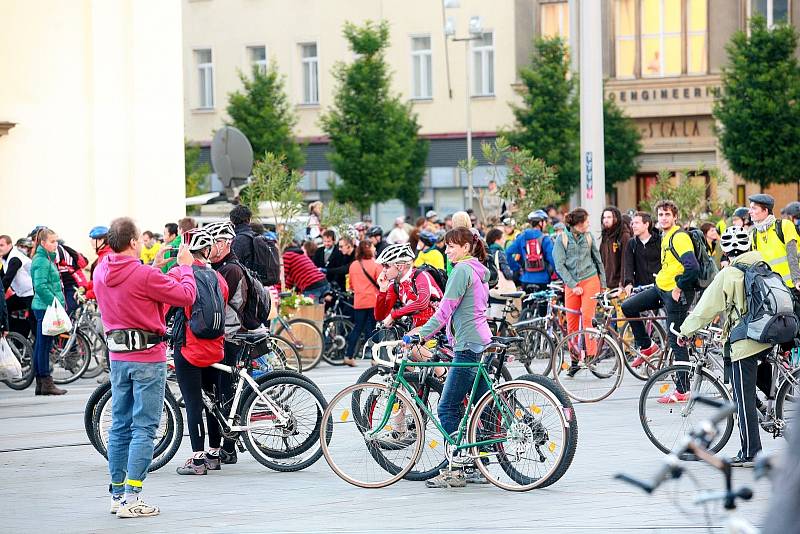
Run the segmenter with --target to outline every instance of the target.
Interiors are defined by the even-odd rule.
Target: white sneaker
[[[139,499],[131,502],[122,501],[117,512],[117,518],[126,518],[149,517],[159,515],[160,511],[158,507],[146,504],[143,500]]]
[[[110,507],[110,513],[113,514],[117,514],[118,511],[122,502],[123,502],[123,495],[119,495],[121,496],[112,496],[112,503]]]

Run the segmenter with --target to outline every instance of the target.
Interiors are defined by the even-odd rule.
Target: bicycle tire
[[[33,344],[26,338],[17,332],[9,331],[6,338],[15,356],[19,360],[22,370],[22,376],[20,379],[3,381],[8,387],[14,390],[23,390],[28,388],[34,380],[33,357]]]
[[[348,319],[336,316],[327,318],[324,320],[322,329],[325,347],[322,355],[322,359],[329,364],[335,366],[340,366],[344,365],[344,359],[346,355],[347,343],[350,332],[354,329],[354,324]],[[356,352],[358,354],[358,344],[357,343]]]
[[[103,362],[105,355],[100,343],[99,337],[93,329],[83,328],[81,330],[91,344],[92,352],[92,357],[89,365],[82,376],[85,378],[95,378],[104,372]],[[105,345],[104,341],[102,345]]]
[[[607,334],[602,334],[599,330],[592,328],[587,328],[570,333],[559,341],[553,354],[552,365],[555,380],[571,399],[578,402],[598,402],[606,398],[619,388],[623,378],[623,367],[621,350],[615,341]],[[604,383],[592,382],[596,385],[589,389],[591,382],[586,380],[586,375],[582,375],[577,379],[568,376],[566,372],[575,358],[574,347],[580,345],[581,336],[590,336],[598,338],[594,341],[599,347],[601,342],[607,344],[614,356],[614,365],[611,372],[598,372],[595,363],[609,360],[607,358],[595,359],[585,354],[579,355],[585,358],[580,364],[582,367],[579,373],[585,369],[595,380],[604,380]],[[592,358],[589,364],[585,363],[588,358]],[[566,362],[566,358],[570,358],[570,363]],[[616,377],[612,382],[611,377]]]
[[[81,378],[88,368],[92,358],[92,345],[84,334],[79,330],[74,333],[75,337],[75,342],[68,354],[62,355],[58,344],[62,339],[67,344],[69,337],[55,336],[49,357],[50,359],[50,371],[54,383],[60,385],[72,383]],[[70,376],[65,377],[58,375],[55,371],[57,370],[56,363],[61,363],[61,369],[68,370],[72,373]],[[70,368],[65,367],[63,364],[68,362],[70,358],[77,358],[77,362],[76,367]],[[73,356],[74,351],[77,355]]]
[[[639,416],[642,427],[646,435],[653,445],[665,454],[669,454],[681,438],[686,435],[701,421],[706,419],[708,415],[692,418],[693,409],[686,415],[682,413],[685,403],[660,404],[655,401],[647,402],[661,396],[669,391],[670,383],[674,386],[674,381],[671,377],[672,373],[684,372],[688,373],[688,380],[692,387],[690,398],[698,394],[709,397],[708,393],[700,392],[701,383],[705,382],[711,385],[711,391],[718,396],[717,400],[725,402],[731,402],[731,396],[727,389],[718,378],[704,368],[701,371],[701,380],[696,382],[696,368],[694,364],[686,363],[677,363],[658,371],[646,382],[640,394],[639,405]],[[659,408],[667,414],[678,423],[679,433],[674,434],[671,439],[659,438],[655,427],[652,423],[653,417],[659,413],[655,411]],[[733,431],[734,421],[733,415],[729,415],[725,422],[724,432],[717,434],[721,438],[708,447],[712,453],[717,453],[726,445]],[[707,412],[712,413],[715,408],[708,407]],[[691,409],[700,405],[692,402]]]
[[[282,337],[273,335],[266,341],[270,348],[262,354],[252,354],[253,359],[263,356],[269,356],[268,361],[273,370],[290,370],[298,373],[302,372],[302,363],[299,355],[295,347],[289,341]]]
[[[88,398],[84,411],[84,427],[87,437],[94,448],[101,454],[105,456],[104,448],[101,448],[96,439],[94,420],[94,416],[100,399],[105,393],[111,389],[111,384],[110,382],[99,385]]]
[[[781,421],[783,425],[780,429],[780,435],[785,438],[787,430],[797,426],[797,422],[795,418],[790,418],[787,421],[787,413],[790,407],[794,412],[800,405],[800,388],[793,389],[792,380],[787,379],[782,382],[777,391],[775,401],[775,417],[776,421]],[[791,376],[796,383],[800,383],[800,367],[792,371]]]
[[[257,461],[266,467],[281,472],[290,472],[302,470],[314,464],[323,455],[321,447],[312,453],[309,457],[297,462],[280,462],[279,460],[293,459],[304,453],[317,443],[323,419],[323,414],[327,404],[320,390],[308,379],[285,376],[270,378],[260,384],[259,391],[263,392],[280,385],[299,388],[308,392],[316,402],[316,414],[314,426],[306,438],[297,445],[285,450],[280,450],[263,446],[254,439],[252,429],[244,430],[241,435],[246,447]],[[241,406],[238,413],[243,425],[249,425],[250,418],[249,414],[255,409],[254,404],[259,397],[254,391]],[[282,437],[285,443],[286,437]]]
[[[633,338],[632,333],[628,337],[628,331],[631,330],[630,324],[627,320],[620,330],[619,334],[623,351],[623,359],[625,366],[630,374],[641,381],[647,381],[657,370],[661,369],[664,361],[664,357],[659,357],[655,366],[651,364],[651,360],[645,358],[645,362],[635,369],[632,365],[633,361],[640,356],[638,350],[631,351],[626,349],[635,345],[631,342],[629,345],[624,340]],[[669,344],[666,332],[663,326],[656,320],[646,321],[652,325],[653,330],[650,334],[652,341],[659,346],[661,351],[665,351],[669,350]]]
[[[529,441],[539,440],[534,444],[540,459],[545,456],[539,447],[548,441],[548,453],[553,454],[558,450],[554,465],[544,474],[538,478],[519,471],[505,451],[508,441],[486,446],[493,449],[502,470],[515,485],[502,481],[489,469],[491,452],[485,451],[472,451],[475,456],[485,456],[487,461],[476,461],[475,465],[492,484],[509,491],[523,491],[550,486],[562,477],[571,465],[577,448],[578,434],[577,419],[571,402],[565,391],[552,379],[537,374],[529,374],[499,386],[494,390],[498,398],[508,398],[511,390],[527,390],[535,393],[534,401],[527,399],[524,404],[518,403],[514,407],[514,417],[518,420],[514,424],[522,427],[525,438]],[[487,392],[476,404],[469,421],[468,430],[469,441],[474,443],[486,438],[485,422],[493,423],[499,433],[505,428],[502,418],[495,407],[489,407],[495,402],[491,392]],[[557,445],[551,433],[554,428],[561,432],[561,448]],[[549,433],[542,423],[548,419],[552,419],[551,414],[557,417]],[[551,410],[543,409],[541,399],[551,403]],[[525,453],[526,459],[533,454]],[[517,455],[517,462],[523,455]]]
[[[291,341],[297,350],[301,358],[302,367],[303,371],[309,371],[318,365],[322,358],[324,347],[324,340],[322,332],[315,322],[304,318],[295,318],[287,320],[287,323],[292,330],[292,333],[299,343],[304,341],[299,338],[305,335],[312,343],[305,342],[301,347],[293,342],[293,336],[288,334],[282,335],[286,330],[283,324],[279,322],[274,334],[280,336]],[[305,333],[299,336],[292,326],[296,325],[304,325],[297,330],[303,329]]]
[[[517,336],[525,338],[521,349],[525,354],[519,358],[521,362],[529,374],[539,374],[545,376],[551,374],[552,368],[552,358],[555,351],[555,343],[545,330],[535,325],[522,325],[524,326],[514,327]]]

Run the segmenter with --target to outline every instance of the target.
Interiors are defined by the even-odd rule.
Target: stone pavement
[[[465,489],[429,490],[421,483],[403,481],[378,491],[353,487],[334,476],[323,459],[302,473],[277,473],[264,468],[247,453],[239,454],[239,463],[203,477],[179,477],[174,470],[190,455],[189,438],[185,437],[178,455],[164,468],[149,475],[145,483],[146,499],[160,506],[163,514],[156,518],[122,521],[109,514],[107,464],[88,442],[83,429],[83,405],[97,383],[86,379],[65,387],[70,391],[63,397],[34,397],[32,388],[16,393],[0,383],[0,501],[4,509],[1,531],[19,533],[139,531],[158,532],[269,532],[273,533],[462,532],[705,532],[702,509],[692,505],[693,487],[687,476],[650,497],[611,478],[620,470],[645,479],[654,473],[663,457],[646,438],[638,421],[637,402],[642,383],[627,375],[620,390],[601,403],[576,406],[579,428],[578,452],[567,474],[552,487],[523,493],[506,492],[491,486],[469,486]],[[742,516],[762,525],[769,495],[768,481],[753,481],[752,470],[735,470],[735,483],[752,487],[756,497],[741,507]],[[363,369],[333,368],[324,363],[308,373],[328,398],[353,381]],[[690,462],[688,468],[701,488],[722,490],[722,477],[706,466]],[[712,513],[713,531],[720,531],[724,517],[716,506]],[[785,443],[762,435],[767,452],[781,448]],[[732,456],[738,450],[737,431],[723,452]]]

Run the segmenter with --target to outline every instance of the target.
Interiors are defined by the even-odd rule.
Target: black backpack
[[[247,296],[244,310],[242,318],[242,326],[248,330],[254,330],[269,324],[269,316],[271,309],[271,300],[269,295],[263,284],[258,279],[257,274],[238,261],[233,262],[242,269],[247,287]]]
[[[743,272],[747,311],[736,326],[730,331],[730,341],[733,342],[748,338],[761,343],[778,344],[793,342],[800,329],[800,321],[795,312],[795,304],[792,292],[784,283],[782,277],[773,271],[767,263],[760,261],[748,266],[743,266],[735,263],[732,265]]]
[[[198,266],[193,267],[197,291],[195,300],[191,308],[191,313],[187,323],[193,334],[200,339],[215,339],[224,335],[225,323],[225,303],[221,286],[214,270]]]
[[[251,238],[253,252],[251,258],[250,264],[245,266],[254,272],[262,284],[268,286],[277,285],[280,281],[280,255],[277,245],[272,241],[267,239],[263,236],[249,233],[241,234]]]
[[[670,251],[676,259],[681,260],[674,247],[673,243],[674,237],[680,232],[688,233],[693,245],[693,252],[698,262],[700,271],[699,276],[695,284],[698,289],[705,289],[719,272],[719,268],[709,254],[705,242],[705,238],[701,230],[694,228],[687,230],[679,230],[675,232],[670,236],[668,245]]]
[[[497,268],[494,261],[494,255],[488,255],[486,259],[482,264],[489,270],[489,279],[487,282],[489,289],[494,289],[497,285],[499,280],[499,276]]]
[[[429,264],[423,264],[418,267],[416,267],[411,279],[412,288],[414,293],[418,293],[416,282],[417,277],[423,272],[428,273],[443,296],[448,277],[446,271],[435,267]],[[399,284],[397,280],[394,280],[394,286],[395,294],[399,295]]]

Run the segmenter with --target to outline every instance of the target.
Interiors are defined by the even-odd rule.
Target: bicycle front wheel
[[[371,382],[354,384],[341,391],[332,399],[324,413],[320,443],[327,463],[338,476],[350,484],[365,488],[378,488],[387,486],[401,479],[414,467],[422,452],[424,437],[424,423],[414,403],[402,392],[398,390],[392,398],[388,385]]]
[[[705,369],[698,370],[694,364],[674,364],[656,372],[645,384],[640,395],[639,414],[643,429],[649,440],[662,452],[669,453],[700,422],[711,418],[717,412],[716,408],[694,401],[699,395],[720,402],[731,402],[731,396],[720,380]],[[716,453],[726,445],[733,431],[734,419],[731,415],[722,422],[721,431],[715,437],[709,447],[710,452]],[[677,398],[670,398],[679,381],[685,381],[690,385],[688,402],[676,402]]]
[[[321,331],[314,321],[302,318],[294,318],[284,322],[289,328],[284,328],[284,323],[280,322],[275,332],[275,334],[287,339],[295,348],[299,354],[301,359],[302,368],[305,372],[312,369],[319,363],[323,353],[324,347],[324,342],[323,335]]]
[[[795,369],[787,379],[782,382],[777,392],[775,402],[775,423],[777,426],[776,430],[781,436],[786,437],[787,433],[795,432],[800,416],[800,369]]]
[[[54,338],[50,353],[50,371],[55,384],[69,384],[79,379],[89,367],[92,359],[92,345],[81,331],[77,331],[72,334],[63,334]],[[72,336],[74,336],[74,341],[68,351],[64,349],[69,345]]]
[[[12,389],[17,390],[23,390],[30,386],[34,379],[34,372],[32,364],[33,352],[33,345],[27,338],[16,332],[8,332],[6,339],[14,355],[20,363],[22,370],[22,377],[15,380],[8,380],[2,381]]]
[[[470,419],[468,433],[470,443],[493,442],[478,446],[472,453],[479,458],[474,463],[487,479],[498,487],[511,491],[524,491],[548,486],[560,479],[570,466],[577,446],[577,423],[574,418],[574,411],[566,394],[550,378],[531,374],[497,387],[494,392],[488,392],[478,402]]]
[[[623,347],[625,365],[631,375],[640,380],[647,381],[656,371],[664,366],[668,360],[666,356],[669,349],[668,338],[663,326],[657,320],[650,320],[644,322],[647,333],[652,342],[660,347],[658,352],[648,357],[642,356],[636,346],[630,321],[625,322],[621,329],[619,334]]]
[[[610,336],[595,329],[584,329],[569,334],[560,341],[554,350],[552,362],[555,378],[557,382],[573,400],[580,402],[595,402],[605,399],[617,389],[622,381],[624,365],[620,348]]]
[[[555,350],[555,345],[552,338],[542,329],[536,326],[530,325],[515,327],[516,335],[524,338],[520,350],[521,353],[519,359],[524,366],[528,373],[538,374],[545,376],[551,372],[552,357]]]
[[[347,342],[348,338],[354,327],[353,323],[349,320],[343,317],[332,317],[324,320],[323,326],[324,350],[322,355],[322,359],[331,365],[340,366],[344,364],[344,359],[346,356]]]

